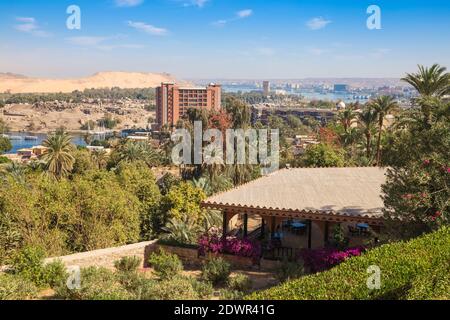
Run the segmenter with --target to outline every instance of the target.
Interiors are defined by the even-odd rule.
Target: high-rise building
[[[270,92],[270,82],[268,81],[263,81],[263,92],[264,96],[269,96]]]
[[[180,87],[173,83],[163,83],[156,90],[157,122],[159,130],[166,125],[170,127],[175,126],[180,119],[187,114],[188,109],[194,108],[201,109],[205,109],[209,110],[214,109],[219,110],[221,107],[221,85],[211,84],[206,87]]]

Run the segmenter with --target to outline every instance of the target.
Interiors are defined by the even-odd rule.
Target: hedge
[[[358,257],[351,258],[340,265],[328,271],[306,276],[263,291],[254,293],[245,299],[250,300],[351,300],[374,299],[450,299],[450,286],[448,273],[450,261],[450,227],[446,226],[437,231],[406,242],[400,242],[384,245],[369,251]],[[381,288],[377,290],[368,289],[367,280],[370,275],[367,271],[368,267],[374,265],[380,267],[381,273]]]

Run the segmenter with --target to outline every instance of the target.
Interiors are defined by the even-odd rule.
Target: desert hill
[[[52,93],[59,92],[68,93],[77,90],[81,90],[95,88],[110,88],[114,87],[127,88],[142,88],[157,87],[163,82],[178,82],[174,77],[166,73],[149,73],[127,72],[100,72],[89,77],[76,79],[55,79],[33,78],[7,73],[0,73],[0,92],[4,92],[8,91],[12,93]],[[179,82],[182,85],[187,83]]]

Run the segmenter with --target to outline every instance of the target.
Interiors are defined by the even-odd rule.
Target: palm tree
[[[16,182],[21,184],[25,184],[26,179],[25,178],[28,171],[28,168],[25,166],[16,162],[12,162],[1,168],[0,173],[5,179],[7,177],[5,176],[10,176]]]
[[[159,162],[159,156],[157,152],[146,142],[136,142],[130,141],[119,147],[118,153],[120,161],[132,162],[137,161],[144,161],[147,165],[152,167],[156,166]]]
[[[102,169],[106,167],[108,159],[108,155],[106,151],[102,150],[93,150],[91,154],[91,160],[95,163],[98,168],[98,169]]]
[[[434,65],[429,68],[418,65],[419,71],[418,73],[408,74],[402,80],[408,83],[416,89],[421,96],[413,101],[418,105],[419,105],[423,114],[423,122],[425,127],[429,127],[432,119],[433,111],[436,111],[436,106],[439,102],[440,98],[450,93],[450,73],[446,72],[446,68],[434,63]]]
[[[366,139],[366,147],[365,145],[367,159],[371,159],[371,152],[372,136],[375,130],[376,130],[376,126],[378,121],[378,116],[375,110],[369,106],[369,107],[364,110],[360,113],[358,117],[358,121],[360,128],[364,135]]]
[[[356,122],[356,114],[353,109],[344,109],[346,110],[340,112],[338,115],[338,120],[342,125],[344,129],[345,133],[347,133],[349,128],[350,128],[353,123]]]
[[[43,145],[48,148],[47,153],[41,158],[46,164],[46,168],[49,174],[58,179],[66,176],[72,171],[75,160],[74,156],[71,154],[74,152],[75,148],[72,143],[70,135],[66,132],[62,130],[59,130],[55,133],[50,135],[44,140]]]
[[[450,93],[450,73],[446,72],[446,68],[439,65],[435,64],[429,68],[418,65],[419,71],[418,73],[406,74],[408,75],[400,80],[407,82],[412,86],[418,91],[420,95],[429,97],[434,96],[441,97],[449,93]]]
[[[398,108],[398,104],[397,103],[392,96],[381,96],[374,100],[371,104],[372,109],[373,108],[377,115],[378,119],[378,127],[379,133],[378,131],[377,150],[377,165],[381,167],[381,139],[383,127],[384,120],[386,116],[392,111]]]

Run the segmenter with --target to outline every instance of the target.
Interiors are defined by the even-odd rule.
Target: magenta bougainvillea
[[[227,237],[224,240],[218,232],[213,232],[208,234],[203,235],[199,240],[199,252],[201,255],[205,255],[209,253],[218,254],[230,254],[243,257],[249,257],[255,259],[259,259],[261,255],[261,247],[259,243],[245,239],[241,239],[234,237]]]
[[[308,268],[312,272],[320,272],[331,268],[343,262],[349,258],[355,256],[359,256],[366,250],[362,247],[356,247],[354,248],[349,248],[345,250],[341,251],[336,249],[329,249],[329,248],[314,250],[302,250],[300,253],[300,258],[304,261],[304,266]]]

